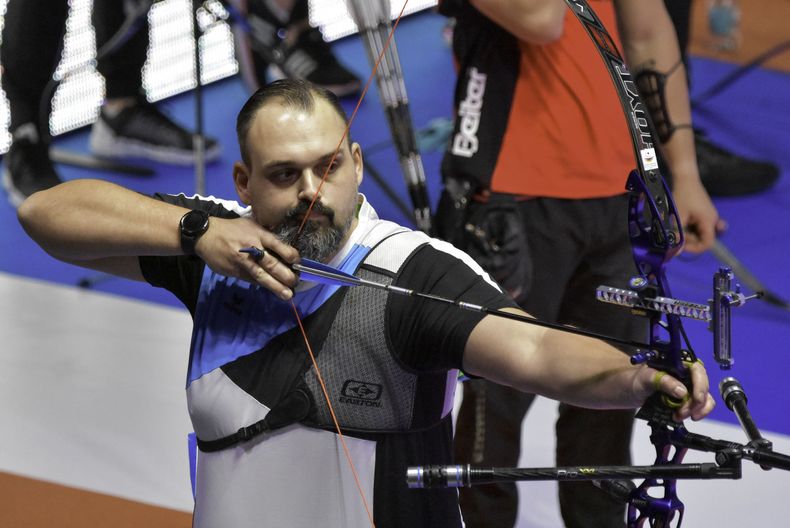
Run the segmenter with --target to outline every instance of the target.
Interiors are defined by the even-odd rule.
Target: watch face
[[[196,234],[205,230],[208,220],[208,215],[201,211],[192,211],[183,217],[182,227],[184,231],[190,234]]]

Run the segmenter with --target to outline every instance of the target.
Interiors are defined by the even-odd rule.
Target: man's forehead
[[[249,148],[265,158],[275,157],[292,150],[315,149],[322,150],[335,149],[345,130],[345,123],[331,104],[321,99],[316,99],[313,109],[306,109],[288,104],[280,98],[268,102],[257,111],[254,117],[248,138]],[[344,144],[348,141],[344,139]]]
[[[333,106],[322,98],[314,98],[312,109],[290,104],[282,98],[276,98],[267,102],[259,108],[253,119],[253,125],[265,127],[269,125],[275,126],[282,125],[290,126],[303,125],[323,126],[328,128],[337,127],[342,132],[345,127],[344,121]]]

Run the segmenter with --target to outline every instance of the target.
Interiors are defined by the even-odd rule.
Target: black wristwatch
[[[190,255],[194,255],[196,242],[207,230],[209,226],[209,214],[201,210],[191,210],[182,216],[180,223],[180,241],[181,247],[185,254]]]

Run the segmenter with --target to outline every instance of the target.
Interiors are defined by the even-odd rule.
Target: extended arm
[[[656,371],[644,365],[632,366],[626,354],[601,341],[556,330],[541,328],[493,316],[487,316],[476,326],[467,342],[464,354],[464,367],[465,371],[526,392],[536,393],[582,407],[599,408],[637,408],[656,390],[653,385]],[[689,418],[700,419],[712,410],[714,402],[708,391],[708,381],[701,363],[692,366],[693,397],[676,412],[677,419]],[[687,392],[683,384],[670,376],[660,378],[660,390],[674,398],[682,398]]]
[[[35,194],[26,200],[18,210],[18,217],[28,234],[51,255],[66,262],[137,280],[143,280],[138,258],[143,255],[172,256],[184,254],[180,245],[179,222],[187,209],[159,201],[107,182],[94,180],[75,180]],[[215,217],[210,220],[209,230],[197,241],[196,252],[211,268],[219,273],[258,283],[284,298],[291,298],[290,288],[297,280],[289,267],[271,254],[257,263],[237,250],[243,247],[254,246],[269,249],[291,264],[299,259],[296,250],[280,241],[271,233],[247,218],[229,220]]]

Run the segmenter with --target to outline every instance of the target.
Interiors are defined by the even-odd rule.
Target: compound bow
[[[627,122],[637,161],[637,169],[629,174],[626,187],[629,193],[628,221],[634,259],[638,273],[631,281],[629,291],[601,285],[597,293],[599,300],[627,306],[650,319],[649,343],[626,343],[642,349],[632,356],[632,363],[645,363],[655,369],[666,372],[689,384],[688,364],[697,360],[683,329],[681,317],[710,321],[715,335],[715,358],[724,369],[732,366],[732,358],[729,348],[730,308],[744,303],[749,298],[730,290],[732,275],[725,267],[714,278],[714,300],[707,306],[673,299],[663,266],[683,249],[684,238],[678,214],[669,190],[660,173],[648,116],[631,75],[612,38],[585,0],[565,0],[595,44],[614,82]],[[651,440],[657,453],[653,466],[594,468],[546,468],[534,470],[480,470],[461,466],[409,468],[408,481],[412,487],[459,486],[498,480],[550,479],[595,480],[647,477],[640,486],[613,484],[607,490],[628,502],[628,526],[670,526],[673,521],[682,522],[684,506],[677,496],[676,481],[680,478],[740,478],[740,459],[747,458],[770,466],[790,469],[790,457],[771,452],[769,445],[742,445],[695,435],[673,420],[671,404],[655,393],[638,412],[637,417],[646,420],[651,429]],[[295,269],[307,280],[349,286],[377,287],[396,293],[451,303],[459,307],[511,318],[519,317],[480,306],[359,279],[323,265],[303,260]],[[717,452],[717,464],[681,464],[688,448]],[[524,322],[554,327],[619,342],[609,337],[524,318]],[[662,487],[663,495],[657,498],[649,492]]]
[[[731,290],[732,272],[727,268],[721,268],[714,278],[714,296],[709,306],[672,299],[664,267],[681,250],[684,240],[680,220],[669,189],[660,173],[649,120],[635,83],[612,38],[585,0],[565,0],[567,4],[593,41],[611,76],[625,114],[637,161],[637,169],[629,174],[626,187],[629,193],[628,225],[634,259],[638,273],[631,281],[629,291],[601,285],[596,294],[599,300],[626,306],[650,319],[649,345],[632,356],[632,363],[645,363],[655,369],[669,373],[688,384],[689,378],[687,365],[697,360],[683,329],[681,317],[709,321],[714,335],[714,358],[723,369],[729,369],[733,363],[730,347],[730,308],[741,305],[750,298]],[[434,485],[459,486],[498,481],[523,480],[595,480],[646,477],[637,488],[629,482],[601,482],[601,487],[628,503],[628,528],[650,525],[662,527],[682,524],[684,506],[677,495],[676,483],[678,478],[741,478],[740,460],[746,458],[762,464],[764,468],[775,467],[790,469],[790,457],[772,452],[770,443],[762,438],[750,418],[741,420],[752,441],[747,446],[713,439],[691,433],[672,419],[671,404],[655,393],[638,412],[637,417],[646,420],[651,429],[651,442],[657,451],[653,466],[510,469],[505,468],[486,470],[460,466],[410,468],[406,479],[411,487],[426,487]],[[688,448],[716,452],[717,464],[681,464]],[[732,377],[731,385],[739,386]],[[650,493],[660,487],[660,493]]]

